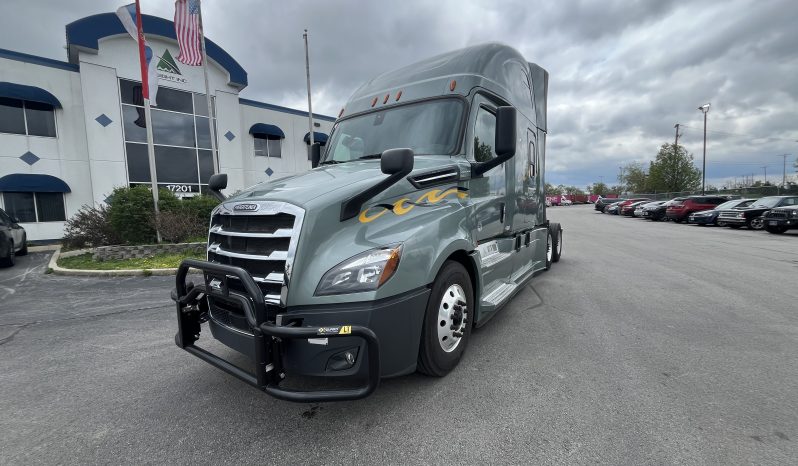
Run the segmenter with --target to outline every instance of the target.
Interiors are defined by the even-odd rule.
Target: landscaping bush
[[[149,187],[144,185],[139,185],[132,187],[115,188],[109,200],[109,217],[111,226],[124,244],[141,244],[154,243],[157,239],[152,220],[154,211],[153,207],[152,194]],[[159,210],[173,210],[178,208],[180,201],[171,191],[164,189],[159,189]]]
[[[157,217],[153,216],[151,220],[151,225],[153,228],[157,226],[163,240],[168,242],[179,243],[187,241],[194,238],[203,237],[207,234],[207,225],[199,221],[197,217],[188,209],[183,208],[170,211],[161,211]]]
[[[119,237],[110,225],[109,216],[109,209],[105,204],[95,208],[85,204],[74,216],[67,220],[65,225],[64,244],[67,248],[77,248],[103,246],[107,245],[118,244],[120,241]]]
[[[114,189],[108,200],[108,207],[103,206],[98,208],[86,206],[74,216],[68,220],[64,240],[69,247],[97,246],[116,244],[147,244],[156,242],[156,225],[161,233],[163,240],[171,242],[181,242],[206,236],[211,212],[219,203],[215,198],[208,196],[197,196],[189,198],[179,199],[171,191],[159,189],[159,218],[155,219],[151,192],[149,186],[138,185],[133,187],[122,187]]]

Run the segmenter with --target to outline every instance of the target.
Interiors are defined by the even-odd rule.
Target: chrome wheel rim
[[[547,263],[550,263],[552,260],[552,242],[551,233],[549,232],[547,239],[547,254],[546,252]]]
[[[451,284],[444,293],[441,299],[436,327],[437,327],[438,342],[443,350],[448,353],[454,351],[459,345],[465,332],[468,321],[468,312],[466,296],[462,287],[458,284]]]
[[[757,230],[762,229],[764,224],[762,219],[758,218],[756,218],[751,221],[751,228]]]

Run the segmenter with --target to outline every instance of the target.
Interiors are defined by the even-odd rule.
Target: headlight
[[[393,275],[397,269],[401,254],[401,243],[370,250],[352,257],[335,266],[324,275],[318,285],[314,295],[318,296],[373,291],[377,289]]]
[[[794,210],[791,212],[791,216],[796,217],[798,217],[798,210]]]

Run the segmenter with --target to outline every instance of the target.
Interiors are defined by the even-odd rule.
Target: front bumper
[[[277,398],[299,402],[339,401],[365,398],[376,389],[382,376],[397,375],[414,371],[423,318],[429,293],[426,287],[395,298],[369,303],[343,304],[316,307],[304,306],[276,314],[269,312],[257,284],[246,271],[238,267],[188,259],[180,264],[172,297],[176,301],[178,329],[175,339],[177,346],[218,368]],[[366,381],[365,385],[351,389],[300,391],[280,387],[286,377],[295,375]],[[254,371],[247,371],[195,344],[200,336],[202,323],[207,321],[214,338],[250,358],[254,364]],[[237,304],[243,311],[250,331],[245,332],[217,320],[209,310],[207,296]],[[189,268],[199,269],[205,274],[205,284],[195,286],[185,281]],[[236,291],[227,287],[227,279],[237,278],[245,291]],[[342,361],[342,354],[353,357],[354,361]]]
[[[729,224],[736,225],[744,225],[749,221],[745,218],[729,217],[718,217],[718,221],[726,223],[728,226]]]
[[[699,216],[691,215],[687,218],[689,223],[706,225],[715,223],[716,217],[710,216]]]
[[[777,227],[798,228],[798,218],[770,218],[766,217],[763,219],[765,226]]]

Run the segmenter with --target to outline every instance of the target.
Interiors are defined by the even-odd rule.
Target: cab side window
[[[487,109],[482,106],[478,112],[476,119],[474,131],[474,158],[476,162],[485,162],[490,160],[497,156],[494,145],[495,141],[496,116]]]

